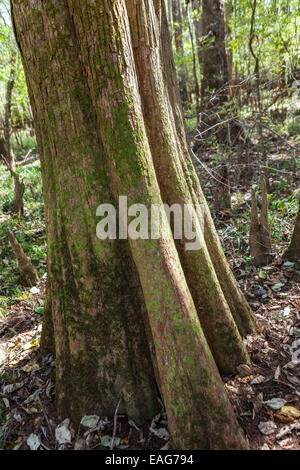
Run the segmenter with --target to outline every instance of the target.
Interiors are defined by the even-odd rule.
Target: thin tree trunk
[[[211,93],[221,89],[228,81],[228,70],[226,53],[225,48],[225,29],[223,3],[222,0],[202,0],[202,20],[204,41],[202,54],[201,54],[203,70],[202,91],[202,98],[204,99],[208,97]],[[223,99],[227,94],[222,94]]]
[[[198,128],[200,132],[205,132],[204,143],[212,134],[216,133],[219,139],[223,141],[222,128],[214,129],[215,124],[223,121],[226,111],[224,105],[228,97],[228,67],[225,46],[225,30],[223,0],[202,0],[202,17],[201,15],[202,36],[198,43],[198,54],[201,65],[202,76],[201,87],[201,110],[198,122]],[[203,141],[196,140],[194,146],[194,150],[198,150]],[[201,28],[197,26],[198,31]],[[196,32],[197,36],[200,34]]]
[[[10,63],[10,73],[9,78],[6,85],[5,113],[4,118],[4,135],[6,147],[7,157],[7,162],[8,168],[13,172],[15,167],[14,162],[14,157],[12,153],[11,146],[11,118],[12,96],[15,83],[16,70],[17,60],[17,51],[13,50],[11,54]]]
[[[188,73],[187,68],[184,62],[184,54],[183,31],[183,20],[182,13],[181,4],[180,0],[172,0],[172,8],[173,26],[176,52],[181,63],[180,64],[178,74],[181,99],[183,104],[187,103],[188,99],[188,88],[187,90]]]
[[[194,33],[192,27],[190,15],[189,4],[186,4],[186,15],[188,23],[188,26],[191,44],[192,48],[193,66],[194,86],[196,102],[196,109],[197,115],[199,114],[200,110],[200,91],[198,79],[197,74],[197,67],[196,52],[194,40]]]
[[[195,31],[196,44],[196,48],[198,57],[199,65],[202,66],[202,38],[203,32],[201,16],[201,11],[200,7],[201,5],[199,0],[192,0],[193,18],[194,27]]]
[[[232,85],[233,79],[233,53],[232,48],[230,43],[232,39],[232,34],[230,22],[231,22],[233,13],[233,7],[232,0],[227,0],[225,3],[225,34],[227,61],[228,72],[228,76],[229,84]],[[231,88],[229,92],[231,95]]]
[[[206,247],[194,253],[183,250],[183,241],[176,246],[172,237],[152,240],[130,239],[129,243],[102,241],[95,239],[96,224],[94,218],[99,193],[103,202],[110,202],[120,195],[128,195],[128,204],[143,203],[149,210],[152,204],[197,202],[204,199],[187,147],[164,6],[160,0],[112,0],[88,2],[62,0],[39,2],[39,8],[33,16],[31,1],[13,0],[13,11],[33,108],[41,158],[45,195],[49,266],[52,298],[52,317],[56,341],[58,406],[60,410],[78,418],[83,411],[95,412],[97,407],[106,413],[116,406],[115,396],[122,395],[128,415],[147,416],[153,411],[153,370],[149,361],[150,354],[145,343],[148,320],[155,346],[155,361],[174,445],[179,449],[244,449],[247,444],[234,415],[198,318],[215,326],[210,341],[221,368],[234,370],[238,361],[245,362],[248,358],[216,274],[210,252]],[[219,242],[206,207],[206,237],[212,236],[213,251]],[[236,315],[240,320],[251,317],[246,303]],[[221,269],[230,271],[220,246]],[[231,297],[243,299],[235,283]],[[228,288],[232,283],[229,273],[223,281]],[[201,312],[200,293],[208,310]],[[224,333],[231,356],[224,346]],[[208,298],[215,295],[221,304]],[[164,216],[160,224],[168,225]],[[139,287],[139,279],[142,287],[143,301]],[[226,354],[222,360],[219,348]],[[198,289],[193,277],[201,284]]]
[[[295,261],[299,261],[300,259],[300,197],[298,197],[298,199],[299,209],[297,214],[293,233],[290,245],[286,251],[283,256],[284,259]]]

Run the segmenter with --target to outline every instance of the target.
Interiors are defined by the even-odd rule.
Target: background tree
[[[249,361],[241,336],[253,330],[254,322],[250,309],[235,281],[224,256],[187,147],[164,4],[158,0],[136,2],[132,0],[81,2],[77,0],[42,1],[12,0],[17,41],[20,48],[29,89],[41,159],[47,228],[49,275],[49,292],[46,323],[53,326],[57,369],[56,394],[59,413],[78,419],[85,413],[111,414],[121,396],[123,410],[139,422],[155,413],[155,376],[163,395],[175,448],[247,448],[246,443],[230,405],[210,348],[220,371],[233,373],[237,365]],[[144,203],[149,209],[152,203],[203,203],[205,207],[205,243],[200,251],[185,251],[183,239],[176,247],[173,239],[117,241],[113,243],[96,240],[95,212],[99,202],[112,202],[126,193],[129,204]],[[44,339],[52,333],[49,327]]]
[[[178,57],[179,62],[178,73],[179,86],[181,98],[183,104],[187,103],[188,99],[188,91],[187,87],[188,79],[188,74],[186,65],[184,57],[184,51],[183,28],[183,23],[182,6],[180,0],[172,0],[172,16],[173,24],[174,40],[176,53]]]
[[[203,78],[201,88],[202,99],[207,98],[212,93],[222,89],[228,81],[228,69],[227,58],[225,48],[225,33],[224,10],[222,0],[218,0],[214,1],[210,0],[202,0],[202,33],[204,37],[202,44],[203,50],[201,56],[201,61],[203,74]],[[216,100],[221,101],[220,97]],[[224,93],[221,97],[225,97]]]
[[[283,257],[288,260],[299,261],[300,259],[300,198],[298,194],[298,203],[299,207],[292,236],[291,242]]]

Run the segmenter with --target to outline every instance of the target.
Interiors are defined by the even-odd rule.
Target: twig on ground
[[[117,416],[118,412],[121,402],[122,398],[120,398],[115,411],[114,418],[114,422],[113,435],[110,448],[113,450],[116,433],[117,423]]]

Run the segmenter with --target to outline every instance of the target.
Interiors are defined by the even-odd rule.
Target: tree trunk
[[[121,396],[123,401],[120,411],[127,412],[138,424],[154,416],[157,410],[155,379],[143,322],[145,307],[140,290],[139,280],[126,243],[105,241],[101,243],[96,238],[96,208],[100,203],[113,201],[104,164],[104,154],[84,69],[78,58],[80,53],[67,3],[63,1],[38,2],[34,5],[30,2],[19,1],[12,4],[17,31],[17,37],[21,51],[29,89],[41,159],[47,233],[49,282],[51,286],[51,296],[47,297],[44,323],[47,327],[45,350],[51,344],[50,331],[50,320],[53,324],[57,372],[56,383],[56,400],[59,413],[78,421],[86,414],[112,415]]]
[[[172,7],[173,27],[175,43],[176,52],[180,62],[179,70],[178,72],[179,86],[181,98],[183,104],[187,103],[188,99],[188,88],[187,90],[188,73],[187,68],[184,62],[184,54],[183,31],[183,20],[180,0],[172,0]]]
[[[196,50],[194,40],[194,33],[192,27],[191,19],[190,14],[190,8],[189,4],[186,4],[186,15],[188,24],[188,28],[190,37],[191,46],[192,48],[193,66],[194,88],[196,104],[196,111],[197,115],[199,114],[200,110],[200,91],[198,79],[197,74],[197,67]]]
[[[247,444],[237,422],[222,383],[213,355],[221,371],[233,372],[238,364],[249,361],[240,334],[251,331],[254,324],[252,314],[229,269],[200,187],[187,146],[164,4],[159,0],[97,0],[90,2],[75,0],[37,1],[34,5],[28,0],[14,0],[12,4],[17,35],[29,88],[41,158],[46,213],[51,309],[47,306],[47,326],[52,321],[55,338],[57,369],[56,393],[59,412],[78,420],[85,413],[112,414],[120,396],[128,416],[140,421],[155,413],[155,374],[162,392],[174,446],[178,449],[244,449]],[[95,214],[99,203],[115,201],[120,195],[127,195],[129,204],[142,203],[150,210],[152,204],[205,204],[205,245],[198,251],[184,250],[185,239],[174,243],[173,238],[114,240],[97,240]],[[169,227],[164,215],[159,224]]]
[[[286,251],[283,256],[284,259],[295,261],[299,261],[300,259],[300,197],[298,197],[299,208],[298,213],[296,217],[295,225],[290,245]]]
[[[200,1],[198,0],[192,0],[193,18],[196,42],[196,48],[198,57],[199,65],[202,66],[202,34],[203,36],[202,25],[201,14]]]
[[[228,70],[225,46],[225,29],[223,3],[222,0],[202,0],[202,24],[204,40],[203,49],[201,56],[202,60],[203,73],[202,88],[202,98],[204,99],[212,93],[222,88],[228,81]]]
[[[232,86],[233,76],[233,53],[232,48],[230,43],[232,40],[232,32],[230,23],[232,19],[233,11],[233,7],[232,0],[227,0],[225,4],[225,32],[227,61],[228,74],[228,78],[230,86]],[[231,94],[231,90],[230,88],[230,92]]]
[[[202,30],[201,49],[199,49],[199,60],[202,66],[202,76],[201,89],[202,107],[199,119],[198,126],[200,132],[206,132],[202,137],[206,140],[214,133],[218,133],[219,126],[216,130],[213,126],[225,119],[223,106],[227,99],[228,95],[227,85],[229,77],[227,59],[225,47],[225,28],[223,4],[223,0],[202,0]],[[195,145],[195,151],[200,145],[198,141]]]
[[[6,85],[5,113],[4,118],[4,134],[7,157],[7,165],[10,171],[14,171],[14,157],[12,153],[11,146],[11,115],[12,99],[13,89],[15,84],[15,80],[17,60],[17,50],[13,50],[11,54],[10,63],[10,73],[9,78]]]

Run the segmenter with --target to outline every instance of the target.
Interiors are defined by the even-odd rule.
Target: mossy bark
[[[148,321],[155,349],[155,360],[173,442],[176,449],[245,449],[247,443],[238,424],[201,326],[209,317],[214,327],[215,340],[210,339],[214,355],[219,355],[219,368],[234,370],[239,360],[247,362],[247,356],[213,263],[209,248],[204,247],[199,254],[186,255],[180,244],[176,246],[170,232],[169,239],[114,241],[99,241],[96,237],[95,211],[99,202],[113,202],[117,196],[128,195],[128,204],[141,203],[148,207],[165,202],[205,202],[187,147],[172,60],[170,64],[174,91],[170,89],[165,67],[170,58],[170,49],[164,49],[165,29],[165,13],[160,0],[141,1],[101,0],[82,2],[78,0],[35,1],[33,9],[31,0],[14,0],[12,4],[17,34],[29,87],[41,156],[45,198],[53,328],[58,371],[56,388],[59,410],[78,419],[83,412],[112,413],[118,396],[122,396],[126,411],[132,417],[147,417],[155,410],[154,374],[146,338]],[[233,353],[231,362],[221,335],[227,334],[227,348]],[[217,349],[221,344],[225,355],[224,365]],[[208,301],[208,290],[215,292],[216,300]],[[205,237],[217,236],[211,225]],[[206,307],[201,317],[201,294]],[[153,139],[164,145],[160,151]],[[152,67],[146,70],[146,56]],[[240,295],[236,286],[232,298]],[[160,121],[160,132],[153,120]],[[205,219],[211,224],[208,209]],[[224,269],[230,271],[224,257]],[[225,280],[226,290],[232,281]],[[201,285],[197,288],[194,276]],[[161,87],[156,83],[161,78]]]
[[[171,104],[166,98],[168,94],[163,74],[161,36],[161,26],[164,12],[153,8],[151,2],[129,0],[127,4],[137,75],[141,97],[144,121],[161,195],[164,203],[182,205],[195,203],[190,190],[183,164],[179,159],[183,149],[176,133]],[[219,368],[224,373],[234,373],[236,366],[249,361],[246,351],[218,280],[207,249],[205,245],[198,251],[189,251],[184,248],[187,240],[183,239],[177,246],[185,275],[187,279],[204,332]]]
[[[89,413],[112,414],[121,396],[123,400],[120,410],[126,412],[139,423],[150,418],[157,412],[156,385],[143,320],[145,306],[141,300],[139,280],[126,243],[109,241],[100,243],[96,236],[96,208],[102,202],[113,202],[104,161],[104,153],[88,88],[86,75],[78,59],[80,54],[66,2],[62,1],[33,2],[16,0],[13,4],[13,13],[29,89],[41,159],[47,231],[49,281],[51,285],[51,294],[45,306],[45,328],[42,338],[42,349],[48,350],[51,340],[51,320],[53,324],[57,372],[56,385],[56,399],[59,413],[77,420]]]

